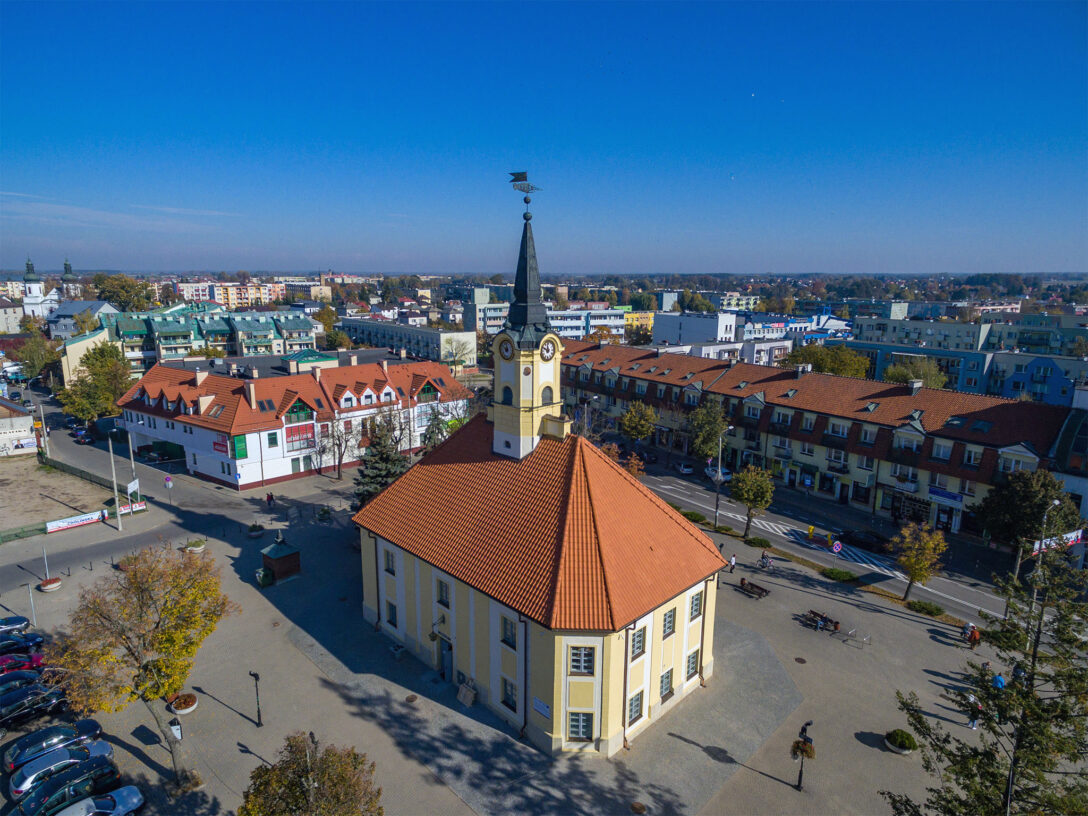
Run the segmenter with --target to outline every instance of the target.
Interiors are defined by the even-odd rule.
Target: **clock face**
[[[540,351],[541,356],[544,361],[550,361],[554,356],[556,352],[556,345],[554,341],[549,339],[545,341],[541,346]]]
[[[508,360],[513,356],[513,345],[509,339],[504,339],[500,345],[499,350],[502,357]]]

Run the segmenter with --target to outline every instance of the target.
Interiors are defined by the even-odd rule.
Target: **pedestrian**
[[[266,506],[271,507],[271,503],[272,499],[271,497],[271,493],[269,492],[270,493],[266,493],[265,501],[266,501]]]
[[[976,650],[981,640],[981,635],[979,630],[973,627],[968,639],[972,651]]]
[[[735,553],[730,557],[729,564],[729,571],[731,575],[734,572],[736,564],[736,555]]]
[[[991,670],[991,661],[986,661],[982,662],[981,669],[984,673],[989,674]]]
[[[982,708],[981,704],[972,692],[967,697],[967,713],[968,721],[967,725],[973,730],[977,730],[977,724]]]
[[[994,677],[992,681],[992,687],[996,690],[1003,690],[1006,686],[1006,681],[1001,672],[999,671]]]
[[[269,492],[269,506],[274,508],[275,504],[275,499],[273,493]]]
[[[961,630],[961,636],[965,641],[968,639],[972,629],[975,627],[969,622],[965,622]]]
[[[1014,668],[1012,674],[1012,679],[1014,683],[1023,683],[1026,677],[1026,672],[1021,663],[1017,663]]]

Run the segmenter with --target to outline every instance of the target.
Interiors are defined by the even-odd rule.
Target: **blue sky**
[[[519,196],[503,186],[507,170],[525,170],[542,189],[533,205],[538,254],[544,273],[915,273],[1088,271],[1088,16],[1085,3],[438,4],[4,3],[0,15],[0,267],[19,268],[29,253],[40,269],[56,269],[69,256],[77,269],[178,270],[310,270],[477,273],[513,272],[521,224]]]

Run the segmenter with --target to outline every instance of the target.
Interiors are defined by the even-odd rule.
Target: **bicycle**
[[[768,557],[764,557],[757,562],[757,566],[761,569],[765,569],[770,573],[774,573],[776,569],[772,559]]]

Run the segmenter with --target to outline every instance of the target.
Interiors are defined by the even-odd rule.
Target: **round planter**
[[[252,530],[248,532],[248,538],[253,539],[261,538],[265,532],[262,528],[262,530]]]
[[[192,554],[199,554],[205,551],[207,545],[202,543],[198,545],[190,545],[185,547],[185,552]]]
[[[51,592],[59,590],[61,588],[62,582],[60,578],[50,578],[40,583],[38,588],[42,592]]]
[[[194,700],[191,706],[182,708],[178,707],[174,704],[170,704],[168,707],[171,713],[178,715],[183,715],[191,712],[198,707],[198,700]]]
[[[884,745],[891,751],[897,754],[902,755],[908,755],[912,753],[912,749],[903,749],[896,746],[889,742],[885,736],[884,741]]]

